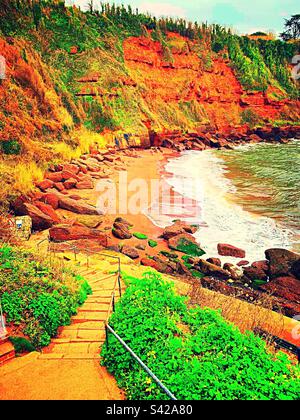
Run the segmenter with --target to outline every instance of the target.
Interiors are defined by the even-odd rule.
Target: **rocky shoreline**
[[[124,164],[124,158],[133,159],[139,157],[139,151],[130,149],[120,150],[111,149],[104,151],[92,150],[81,158],[68,163],[50,167],[43,181],[36,184],[38,190],[27,196],[20,196],[10,205],[16,216],[26,216],[31,218],[33,231],[49,230],[50,241],[60,245],[61,250],[65,250],[64,243],[71,241],[79,247],[106,248],[123,254],[143,265],[151,267],[160,272],[198,281],[200,286],[253,303],[270,306],[271,295],[271,309],[292,317],[300,313],[300,256],[290,251],[282,249],[274,249],[266,250],[266,259],[249,264],[246,258],[246,251],[229,244],[218,244],[218,256],[236,257],[237,264],[222,263],[218,257],[205,254],[193,236],[199,227],[189,225],[181,221],[176,221],[153,238],[134,230],[141,227],[122,217],[107,220],[88,199],[88,192],[93,193],[97,180],[110,178],[113,172],[127,169]],[[246,142],[275,141],[285,142],[290,138],[300,138],[300,128],[289,127],[280,129],[268,127],[256,130],[249,135],[249,129],[239,127],[236,135],[230,134],[230,142],[225,138],[225,134],[202,133],[183,135],[176,133],[155,136],[151,143],[154,148],[151,153],[158,153],[166,148],[177,152],[188,149],[201,150],[213,147],[221,147],[230,148]]]
[[[237,145],[253,143],[266,142],[277,143],[275,142],[285,143],[291,139],[300,139],[300,126],[291,126],[275,127],[267,125],[265,127],[252,129],[247,125],[236,127],[228,127],[220,129],[214,129],[210,127],[202,129],[195,133],[167,132],[158,134],[154,132],[149,133],[151,147],[163,147],[175,150],[180,152],[186,150],[197,150],[201,151],[210,148],[222,148],[231,149]]]

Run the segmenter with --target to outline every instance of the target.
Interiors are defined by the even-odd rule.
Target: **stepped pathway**
[[[113,290],[116,279],[116,274],[104,274],[100,275],[97,271],[85,268],[76,271],[80,274],[87,280],[91,287],[93,292],[79,309],[77,315],[72,318],[72,322],[70,326],[61,327],[57,338],[53,339],[51,345],[45,349],[39,358],[44,359],[98,359],[100,348],[105,339],[105,334],[104,323],[108,315],[111,299],[111,294]]]
[[[56,399],[65,400],[69,399],[73,400],[80,399],[95,400],[117,400],[125,398],[122,392],[118,387],[114,379],[100,364],[100,349],[105,339],[104,323],[109,313],[111,297],[116,281],[117,274],[110,274],[117,271],[118,264],[108,258],[99,256],[91,258],[87,268],[85,256],[78,256],[76,272],[84,277],[91,286],[93,293],[79,309],[77,314],[73,317],[70,325],[60,328],[58,335],[42,353],[32,353],[27,356],[15,359],[0,368],[0,399],[41,399],[52,400]],[[70,261],[70,267],[74,268],[74,261]],[[118,296],[118,287],[115,294]]]

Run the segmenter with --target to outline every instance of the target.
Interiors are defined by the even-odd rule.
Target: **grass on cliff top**
[[[23,250],[5,245],[0,245],[0,293],[2,308],[8,324],[12,324],[18,331],[27,336],[33,347],[40,348],[49,344],[52,337],[56,335],[58,327],[69,324],[72,316],[77,312],[77,307],[83,303],[91,290],[87,282],[81,277],[68,270],[50,265],[39,257]],[[17,345],[24,345],[17,340]]]
[[[284,353],[273,354],[269,352],[264,341],[250,333],[242,334],[236,327],[224,320],[219,312],[197,306],[190,308],[186,305],[185,298],[177,296],[171,283],[165,283],[159,275],[149,271],[141,278],[127,278],[128,286],[125,293],[116,306],[116,311],[111,317],[109,323],[121,337],[136,353],[179,400],[295,400],[300,398],[300,371],[298,366],[292,364]],[[151,380],[119,342],[110,333],[109,344],[102,348],[102,362],[115,377],[120,387],[124,388],[129,399],[167,399],[166,395]]]

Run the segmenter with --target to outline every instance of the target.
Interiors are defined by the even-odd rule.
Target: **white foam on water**
[[[273,219],[253,214],[245,210],[237,204],[228,200],[228,193],[234,194],[236,190],[231,181],[225,177],[226,170],[224,161],[216,156],[213,151],[187,151],[180,156],[169,161],[166,166],[166,171],[172,175],[166,180],[173,188],[177,192],[198,202],[201,213],[191,221],[200,224],[200,230],[194,235],[209,257],[218,257],[217,243],[227,243],[246,250],[246,259],[251,262],[265,258],[264,251],[269,248],[276,247],[289,248],[291,244],[291,238],[292,232],[280,228]],[[164,217],[159,221],[165,226],[172,221]],[[222,261],[237,262],[235,258],[224,257]],[[189,183],[182,183],[182,178],[188,179]]]

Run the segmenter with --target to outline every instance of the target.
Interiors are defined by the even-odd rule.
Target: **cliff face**
[[[299,90],[291,80],[288,64],[295,50],[286,52],[288,45],[279,41],[261,45],[256,41],[236,37],[217,27],[198,26],[189,37],[180,33],[192,32],[181,21],[168,23],[175,29],[160,28],[160,24],[148,16],[133,13],[130,9],[106,7],[101,14],[83,13],[75,7],[66,8],[62,2],[40,2],[40,10],[32,9],[32,3],[21,0],[2,0],[0,11],[0,55],[6,59],[6,79],[0,81],[0,170],[8,187],[0,190],[0,198],[17,189],[23,192],[29,189],[33,180],[41,177],[40,168],[58,160],[69,160],[89,150],[91,144],[97,142],[100,146],[120,144],[135,146],[149,144],[149,132],[198,132],[208,128],[219,133],[230,133],[230,127],[243,126],[279,126],[300,124],[300,102],[295,100]],[[278,67],[271,64],[276,61]]]
[[[254,123],[259,122],[272,123],[282,120],[299,121],[300,113],[299,102],[289,100],[285,92],[277,88],[271,87],[265,92],[245,91],[237,79],[228,59],[224,59],[221,55],[213,57],[209,66],[204,66],[203,61],[193,49],[193,43],[177,34],[169,33],[168,37],[174,46],[171,50],[172,62],[165,62],[161,44],[148,38],[134,37],[126,39],[124,43],[124,56],[126,66],[137,90],[153,115],[158,117],[151,123],[157,128],[168,129],[172,127],[184,129],[196,129],[207,123],[219,130],[230,125],[234,126],[246,123]]]

